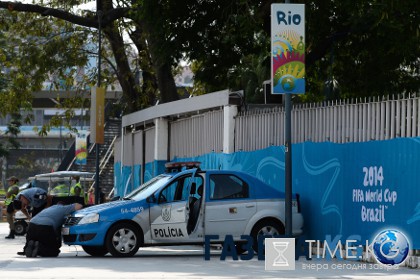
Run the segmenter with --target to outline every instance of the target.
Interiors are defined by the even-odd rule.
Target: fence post
[[[234,151],[234,140],[235,118],[238,113],[238,110],[236,105],[226,105],[228,106],[224,106],[223,110],[224,114],[223,127],[223,153],[233,153]]]
[[[154,154],[154,158],[155,162],[157,162],[159,166],[156,166],[155,171],[158,171],[154,175],[160,174],[164,169],[164,164],[169,158],[169,147],[168,134],[169,136],[168,128],[169,130],[168,120],[164,118],[157,118],[154,120],[155,126],[155,137]],[[163,162],[161,167],[159,162]]]

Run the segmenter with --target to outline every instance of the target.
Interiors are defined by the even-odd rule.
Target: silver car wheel
[[[123,222],[113,225],[109,230],[105,242],[107,250],[115,257],[130,257],[137,253],[138,249],[142,245],[143,241],[142,236],[143,238],[142,231],[137,226],[131,223]]]
[[[279,235],[279,231],[273,226],[271,225],[264,225],[266,226],[262,227],[258,233],[259,237],[261,235],[272,236]]]
[[[254,251],[258,252],[260,250],[264,250],[264,248],[259,248],[259,247],[264,245],[265,243],[263,239],[262,244],[259,244],[261,238],[277,236],[284,234],[284,229],[282,232],[283,226],[278,223],[274,221],[270,220],[264,220],[262,221],[261,221],[256,224],[251,232],[251,236],[253,237],[253,246]]]
[[[136,234],[131,230],[126,228],[122,228],[117,231],[113,234],[112,241],[113,245],[116,250],[122,253],[127,253],[131,251],[135,247],[137,243],[137,239]]]

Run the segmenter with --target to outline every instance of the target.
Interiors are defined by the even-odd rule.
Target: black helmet
[[[13,206],[15,210],[20,210],[22,207],[22,202],[18,199],[14,199],[13,202]]]

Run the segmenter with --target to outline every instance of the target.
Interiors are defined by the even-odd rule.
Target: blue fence
[[[415,249],[420,249],[420,138],[400,138],[391,140],[340,144],[327,142],[319,143],[307,142],[293,145],[293,191],[300,193],[303,214],[305,219],[305,234],[307,238],[322,240],[328,235],[334,236],[341,235],[343,242],[348,236],[359,235],[364,240],[371,240],[380,230],[393,228],[401,230],[406,234]],[[273,186],[284,190],[284,146],[273,146],[265,149],[249,152],[236,152],[232,154],[213,153],[191,158],[175,158],[174,161],[202,161],[202,169],[222,169],[241,170],[253,175]],[[152,167],[146,165],[146,174],[151,177],[163,171],[163,162],[154,162]],[[126,171],[123,167],[123,177],[128,178]]]

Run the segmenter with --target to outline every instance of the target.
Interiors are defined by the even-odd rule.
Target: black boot
[[[14,239],[15,237],[15,231],[13,230],[11,230],[8,236],[4,237],[7,239]]]

